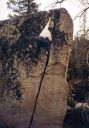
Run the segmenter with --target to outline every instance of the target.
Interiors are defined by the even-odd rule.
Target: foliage
[[[75,108],[77,109],[71,109],[67,111],[67,114],[64,120],[64,127],[62,128],[89,128],[89,109]]]
[[[81,35],[81,37],[76,37],[73,44],[73,48],[70,59],[69,65],[68,76],[68,80],[70,88],[70,94],[69,98],[72,100],[70,101],[75,103],[75,101],[77,105],[78,101],[80,103],[86,103],[89,107],[89,94],[88,96],[89,92],[89,57],[88,53],[89,47],[89,40],[82,37],[85,37]],[[86,99],[87,96],[87,101]]]
[[[19,16],[29,14],[29,15],[38,11],[38,6],[35,2],[34,0],[9,0],[7,3],[9,9],[10,9],[14,12],[14,16],[19,15]],[[11,13],[9,16],[11,17]]]

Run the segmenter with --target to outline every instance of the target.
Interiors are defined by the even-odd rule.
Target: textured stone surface
[[[66,80],[66,75],[68,64],[70,51],[71,49],[73,33],[73,27],[72,20],[67,11],[63,8],[62,9],[50,10],[51,14],[54,18],[55,26],[53,33],[53,41],[51,47],[50,56],[48,65],[43,81],[39,97],[38,98],[36,111],[34,117],[32,128],[62,128],[63,122],[65,116],[67,104],[67,102],[68,86]],[[44,54],[39,60],[38,64],[34,67],[33,66],[32,73],[31,71],[28,78],[27,78],[24,70],[24,66],[20,64],[18,68],[19,69],[20,77],[20,81],[22,85],[23,89],[23,94],[21,102],[15,100],[11,100],[11,96],[4,102],[0,105],[0,123],[7,126],[16,128],[28,128],[30,121],[31,116],[33,109],[34,104],[40,81],[44,65],[46,60],[46,56],[44,52]],[[46,18],[48,19],[48,14],[49,13],[45,12],[47,16]],[[34,21],[37,22],[39,19],[36,18]],[[41,28],[37,28],[41,31]],[[31,36],[35,35],[33,34],[34,35],[29,35]],[[38,34],[40,33],[35,33]]]

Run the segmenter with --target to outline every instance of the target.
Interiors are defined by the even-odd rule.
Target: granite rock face
[[[67,11],[63,8],[60,9],[50,10],[50,13],[54,20],[54,24],[55,24],[53,32],[53,40],[51,45],[49,61],[43,81],[39,96],[37,101],[37,105],[33,120],[32,127],[30,128],[62,128],[63,126],[63,122],[66,112],[67,104],[68,86],[66,80],[66,76],[71,48],[72,44],[73,36],[73,25],[72,20],[70,16]],[[28,78],[27,76],[26,78],[26,74],[24,65],[21,62],[18,66],[19,76],[19,80],[21,84],[23,93],[21,97],[21,100],[19,101],[10,96],[6,96],[6,99],[0,103],[0,125],[3,126],[5,125],[6,128],[29,128],[29,125],[36,97],[38,91],[39,85],[43,71],[46,60],[46,52],[43,50],[40,55],[38,62],[39,63],[35,65],[33,62],[32,66],[33,65],[30,69]],[[49,17],[49,13],[47,12],[41,12],[35,15],[34,15],[30,18],[24,22],[20,30],[21,32],[22,30],[22,35],[20,36],[27,34],[31,42],[32,42],[34,37],[39,35],[39,34],[42,30],[47,22]],[[16,65],[17,61],[18,60],[14,59],[14,68]],[[0,79],[0,84],[4,84],[3,83]],[[5,98],[5,93],[7,93],[7,91],[4,92],[4,96]],[[44,17],[45,14],[45,19]]]

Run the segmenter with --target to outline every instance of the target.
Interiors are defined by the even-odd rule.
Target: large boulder
[[[37,100],[36,108],[33,120],[32,126],[31,128],[62,128],[63,126],[63,122],[66,112],[67,105],[68,85],[66,79],[67,72],[69,59],[73,37],[73,25],[72,20],[70,16],[67,11],[63,8],[60,9],[50,10],[50,13],[54,20],[54,27],[52,35],[53,36],[53,40],[51,45],[49,61],[43,80],[41,88],[38,99]],[[20,94],[18,90],[17,90],[15,94],[19,93],[17,94],[20,96],[20,100],[18,100],[12,96],[13,91],[12,90],[8,91],[8,88],[5,89],[3,93],[5,93],[3,95],[0,99],[0,122],[1,127],[10,128],[14,127],[15,128],[30,128],[29,125],[30,124],[31,116],[32,115],[35,102],[39,87],[39,85],[42,75],[46,60],[46,53],[44,50],[42,51],[37,64],[33,64],[29,69],[29,75],[27,78],[25,70],[25,66],[20,62],[17,68],[19,73],[19,76],[18,81],[19,79],[21,85],[22,93]],[[24,22],[20,30],[21,32],[22,30],[22,35],[23,35],[27,34],[29,38],[33,37],[39,34],[42,30],[47,22],[49,17],[49,13],[47,12],[41,12],[33,16]],[[17,61],[15,57],[14,62],[14,68],[17,64]],[[1,84],[5,84],[1,81],[0,85],[2,87],[4,86]],[[39,19],[41,19],[41,23],[40,21]]]

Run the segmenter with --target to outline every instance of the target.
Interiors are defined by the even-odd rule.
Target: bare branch
[[[56,1],[51,4],[50,4],[43,9],[44,10],[49,7],[54,7],[58,4],[60,4],[64,2],[65,1],[67,0],[56,0]]]
[[[88,0],[86,0],[86,3],[89,4]]]
[[[84,14],[89,8],[89,5],[88,7],[84,9],[80,12],[79,12],[75,18],[72,20],[74,20],[79,17],[81,18]]]
[[[59,1],[61,0],[56,0],[55,4],[56,2],[56,4],[61,3],[62,3],[67,0],[63,0]]]
[[[88,0],[79,0],[81,3],[85,5],[85,4],[89,4]]]

